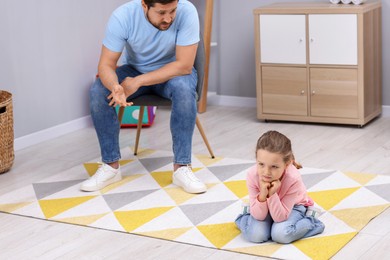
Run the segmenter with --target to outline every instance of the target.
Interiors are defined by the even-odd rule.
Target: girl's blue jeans
[[[163,83],[154,85],[141,87],[133,94],[128,98],[134,98],[141,95],[151,93],[164,97],[172,101],[170,124],[170,128],[172,137],[172,146],[175,164],[186,165],[191,163],[192,145],[192,138],[194,130],[197,110],[196,99],[197,71],[193,68],[191,74],[175,77]],[[121,157],[120,153],[119,136],[120,126],[115,108],[108,105],[110,101],[107,97],[112,93],[102,84],[101,79],[97,78],[90,90],[90,103],[91,115],[100,145],[102,160],[105,163],[110,163],[118,161]],[[121,82],[127,77],[135,77],[142,74],[128,65],[124,65],[117,68],[116,72],[118,77],[118,81]]]
[[[295,205],[288,219],[282,222],[274,222],[269,213],[264,221],[255,220],[249,213],[241,214],[236,218],[235,222],[245,239],[251,242],[258,243],[267,242],[270,238],[275,242],[283,244],[287,244],[302,238],[310,237],[323,232],[325,227],[323,223],[319,220],[305,215],[307,208],[302,205]]]

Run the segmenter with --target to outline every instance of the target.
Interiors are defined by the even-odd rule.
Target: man
[[[119,138],[120,127],[114,106],[132,106],[126,98],[139,96],[146,93],[153,93],[172,100],[172,107],[170,127],[172,136],[174,157],[173,166],[174,172],[172,178],[174,184],[183,188],[188,193],[201,193],[206,191],[206,187],[193,173],[191,167],[192,139],[195,123],[197,110],[196,105],[196,95],[197,73],[193,66],[199,40],[199,22],[196,8],[186,0],[135,0],[121,6],[113,12],[107,26],[98,67],[99,77],[93,85],[90,91],[90,100],[91,114],[99,141],[103,164],[94,175],[82,183],[81,190],[86,191],[95,191],[122,179],[119,162],[120,157]],[[117,63],[124,49],[125,64],[117,68]]]

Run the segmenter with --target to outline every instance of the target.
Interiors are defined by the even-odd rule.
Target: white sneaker
[[[192,171],[190,167],[186,166],[183,166],[179,168],[173,173],[172,180],[173,178],[173,184],[174,184],[184,189],[186,192],[191,193],[201,193],[206,192],[207,188],[205,184],[201,182],[198,178],[196,178]]]
[[[316,218],[314,219],[319,219],[317,218],[323,214],[323,213],[321,209],[313,206],[309,206],[307,207],[306,216]]]
[[[241,214],[246,215],[244,214],[250,213],[250,205],[248,201],[243,201],[241,206],[242,210]]]
[[[98,169],[95,174],[88,179],[84,181],[81,185],[80,189],[84,191],[96,191],[101,189],[107,186],[112,183],[120,181],[122,178],[120,167],[117,169],[115,169],[108,165],[103,163]]]

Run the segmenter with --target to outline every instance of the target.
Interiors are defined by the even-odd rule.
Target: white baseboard
[[[390,106],[382,106],[382,117],[390,117]]]
[[[24,136],[14,139],[14,147],[15,151],[20,150],[39,143],[45,141],[58,137],[62,135],[70,133],[84,128],[92,126],[92,121],[90,116],[84,117],[37,132]],[[212,92],[208,93],[208,97],[207,104],[210,105],[220,106],[243,107],[256,107],[257,105],[256,98],[242,97],[228,96],[218,95]],[[381,117],[390,117],[390,106],[383,106]]]
[[[223,106],[242,107],[256,107],[257,105],[256,98],[230,96],[218,95],[214,92],[209,92],[207,96],[207,103],[208,105],[219,106]]]
[[[60,136],[91,126],[92,124],[91,116],[87,116],[62,124],[46,129],[24,136],[14,139],[14,149],[15,151],[23,149],[28,147]]]

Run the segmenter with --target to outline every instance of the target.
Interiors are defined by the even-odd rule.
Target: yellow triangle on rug
[[[83,197],[65,198],[59,199],[43,200],[39,200],[39,204],[46,218],[50,219],[51,218],[63,212],[81,204],[97,196],[85,196]]]
[[[223,224],[205,225],[201,225],[197,226],[197,227],[204,236],[217,248],[221,248],[241,233],[239,231],[236,227],[234,223],[221,223]]]
[[[330,236],[322,236],[299,240],[292,244],[299,249],[309,257],[312,259],[324,260],[329,259],[343,247],[339,247],[349,242],[358,232],[351,232],[353,233],[348,233]]]
[[[103,213],[105,214],[100,214],[84,216],[76,217],[64,218],[60,218],[56,219],[56,221],[73,224],[82,225],[87,226],[95,222],[108,214],[109,213]]]
[[[381,205],[377,206],[372,206],[368,207],[356,208],[340,210],[331,211],[331,213],[341,220],[342,220],[350,226],[355,229],[359,231],[367,225],[369,221],[389,207],[389,205]]]
[[[0,211],[6,212],[9,213],[13,212],[28,205],[32,203],[33,202],[22,202],[20,203],[14,203],[4,204],[0,204]]]
[[[308,193],[311,198],[319,205],[326,210],[328,210],[332,208],[344,199],[360,188],[360,187],[356,188],[347,188],[343,189],[329,190],[314,192],[310,192]]]
[[[237,196],[237,197],[242,198],[248,195],[248,192],[245,179],[240,181],[228,181],[223,183]]]
[[[117,211],[114,213],[119,222],[124,228],[128,233],[148,222],[166,212],[172,208],[173,207],[157,207],[155,208],[142,210],[126,211]]]

